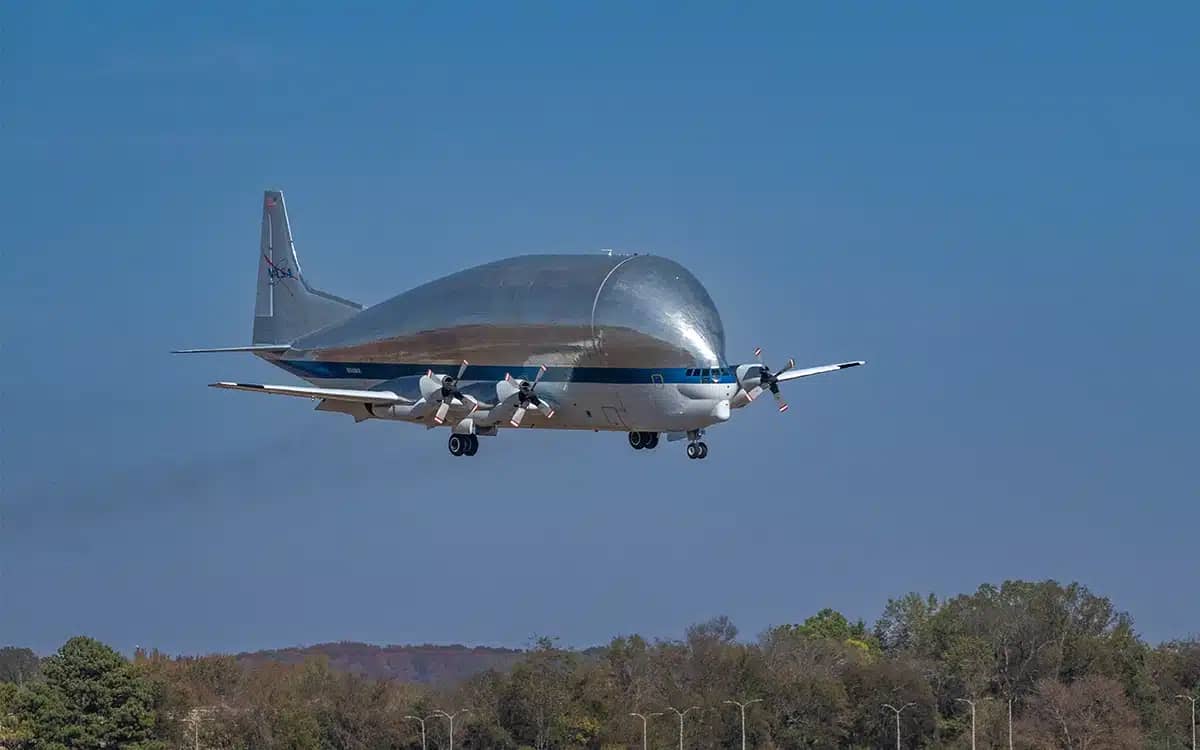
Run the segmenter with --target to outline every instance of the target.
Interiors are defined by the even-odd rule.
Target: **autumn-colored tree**
[[[1021,727],[1021,733],[1028,744],[1041,748],[1059,748],[1063,750],[1134,750],[1145,745],[1136,714],[1130,706],[1123,689],[1117,681],[1099,675],[1088,675],[1068,685],[1048,678],[1038,683],[1029,714]]]

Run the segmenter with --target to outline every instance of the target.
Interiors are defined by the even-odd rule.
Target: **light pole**
[[[1197,698],[1189,695],[1179,694],[1177,698],[1189,700],[1192,708],[1191,719],[1192,750],[1197,750],[1196,715]]]
[[[971,746],[972,750],[976,750],[976,699],[956,698],[956,701],[967,703],[970,707],[971,711]],[[982,700],[988,700],[986,697]]]
[[[737,706],[740,710],[741,718],[741,744],[742,750],[746,749],[746,736],[745,713],[747,707],[755,703],[762,702],[763,699],[753,699],[743,703],[732,700],[724,700],[723,703]]]
[[[915,705],[913,702],[909,702],[898,708],[890,704],[883,704],[883,708],[889,709],[895,713],[896,731],[896,746],[897,750],[900,750],[901,746],[900,729],[900,715],[906,709]]]
[[[1009,696],[1007,703],[1008,705],[1008,746],[1009,750],[1013,750],[1013,732],[1012,713],[1014,698]]]
[[[423,718],[411,715],[406,715],[404,718],[413,720],[419,722],[421,731],[422,750],[427,750],[426,739],[426,721],[434,717],[436,714]]]
[[[668,710],[676,714],[679,721],[679,746],[680,750],[683,750],[684,744],[684,718],[686,714],[693,710],[698,710],[699,706],[692,706],[682,711],[679,710],[671,706],[667,706]]]
[[[631,712],[630,716],[641,718],[643,726],[643,750],[647,750],[648,746],[647,742],[648,718],[662,715],[661,711],[648,714],[644,714],[636,712]]]
[[[454,728],[454,721],[455,717],[461,714],[468,713],[472,710],[468,708],[463,708],[453,713],[451,713],[441,710],[435,710],[434,715],[442,716],[448,719],[449,723],[449,750],[453,750]]]

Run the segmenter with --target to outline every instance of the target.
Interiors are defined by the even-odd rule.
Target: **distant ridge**
[[[236,656],[240,664],[257,665],[267,662],[298,664],[313,658],[326,657],[333,669],[377,679],[436,685],[454,684],[487,670],[508,671],[524,654],[523,650],[488,647],[472,647],[461,645],[392,645],[380,646],[355,642],[333,642],[311,645],[241,653]]]

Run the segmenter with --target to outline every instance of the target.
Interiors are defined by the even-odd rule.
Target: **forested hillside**
[[[404,646],[400,645],[378,646],[353,642],[338,642],[238,654],[237,658],[240,663],[253,667],[269,662],[300,664],[315,658],[325,658],[333,670],[380,680],[394,680],[434,685],[453,684],[490,669],[506,671],[520,659],[523,652],[515,649],[436,645]]]
[[[851,622],[831,609],[745,638],[725,617],[694,625],[677,640],[652,641],[625,635],[585,654],[557,648],[554,640],[542,638],[508,664],[508,652],[492,653],[502,663],[454,684],[425,685],[406,680],[379,680],[354,657],[332,653],[301,661],[306,651],[270,652],[285,659],[235,656],[178,657],[139,652],[131,662],[90,638],[75,638],[43,661],[21,648],[0,650],[0,746],[12,749],[108,747],[139,748],[421,748],[420,718],[426,719],[428,748],[448,748],[448,722],[434,711],[457,712],[454,743],[459,748],[641,748],[643,721],[630,712],[646,713],[649,748],[679,747],[680,720],[668,707],[688,711],[683,722],[685,748],[740,748],[741,710],[725,701],[750,702],[744,713],[748,748],[895,748],[898,710],[901,748],[967,748],[971,742],[973,705],[977,746],[1063,749],[1188,748],[1192,740],[1192,698],[1200,697],[1200,642],[1196,638],[1154,645],[1140,639],[1129,616],[1079,584],[1011,581],[945,600],[911,593],[887,602],[875,623]]]

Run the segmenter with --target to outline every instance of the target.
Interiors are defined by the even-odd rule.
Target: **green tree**
[[[27,713],[22,705],[26,691],[13,683],[0,682],[0,748],[11,750],[22,750],[30,747],[34,735],[32,726]]]
[[[154,739],[156,717],[152,709],[153,696],[149,684],[138,676],[127,661],[111,648],[91,638],[77,637],[70,640],[54,655],[46,659],[43,666],[44,680],[29,688],[24,707],[35,736],[33,747],[39,750],[91,749],[101,747],[115,747],[130,750],[148,750],[162,746]]]

